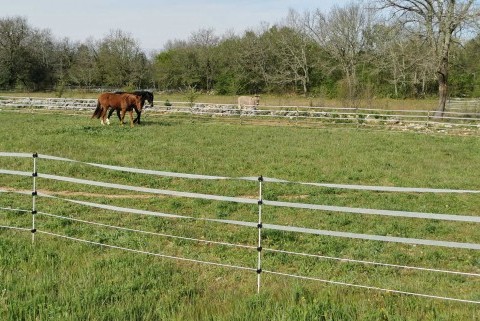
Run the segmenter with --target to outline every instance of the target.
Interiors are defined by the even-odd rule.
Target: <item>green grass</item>
[[[151,256],[85,244],[37,233],[34,246],[29,232],[0,229],[0,320],[443,320],[480,320],[480,306],[408,296],[263,274],[261,295],[256,295],[256,273]],[[225,176],[266,176],[295,181],[480,190],[480,141],[474,136],[434,135],[338,128],[313,128],[230,123],[186,117],[144,115],[144,125],[133,127],[113,125],[104,127],[87,115],[20,113],[1,111],[0,116],[0,151],[47,154],[82,161],[155,170]],[[396,269],[300,257],[264,251],[263,269],[377,287],[475,300],[480,300],[480,278]],[[325,237],[264,229],[263,247],[382,262],[480,273],[480,253],[473,251]],[[472,224],[268,207],[263,208],[263,223],[371,234],[480,243],[478,228]],[[293,202],[464,215],[480,215],[479,195],[392,193],[340,190],[299,185],[266,183],[263,187],[263,199]],[[118,246],[168,255],[256,268],[256,251],[226,247],[94,226],[37,215],[38,229]],[[202,218],[217,218],[256,222],[257,206],[133,193],[38,179],[38,189],[60,197]],[[194,220],[176,220],[125,214],[79,206],[61,200],[38,197],[36,203],[39,211],[147,231],[255,246],[257,230]],[[87,165],[41,160],[37,161],[39,172],[129,185],[211,194],[257,198],[259,183],[236,181],[212,182],[150,176],[101,170]],[[31,226],[31,213],[0,210],[0,225]],[[0,193],[0,206],[30,210],[32,197],[10,193]],[[32,190],[32,178],[0,174],[0,188]],[[32,171],[32,159],[0,158],[0,169]]]

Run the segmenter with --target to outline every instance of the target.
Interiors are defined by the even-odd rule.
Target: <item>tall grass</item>
[[[262,274],[262,291],[256,295],[256,273],[173,260],[79,243],[36,233],[36,242],[32,246],[30,233],[0,229],[0,319],[11,320],[440,320],[475,320],[480,318],[480,308],[475,305],[401,295]],[[115,125],[104,127],[87,115],[43,114],[0,112],[0,150],[55,155],[82,161],[157,170],[226,176],[266,176],[294,181],[439,188],[480,189],[479,138],[334,128],[308,128],[262,126],[205,121],[194,118],[145,116],[143,125],[132,128]],[[479,278],[357,265],[264,252],[264,269],[311,276],[351,283],[480,300]],[[480,254],[476,251],[416,246],[305,235],[296,233],[264,230],[264,247],[342,257],[480,273]],[[264,223],[372,234],[480,243],[480,236],[473,224],[357,215],[264,207]],[[342,190],[290,184],[264,184],[264,199],[345,206],[479,216],[480,201],[477,195],[400,194]],[[94,226],[38,215],[37,222],[39,229],[104,243],[169,255],[250,267],[256,267],[256,251],[201,244],[180,239],[165,238]],[[256,221],[256,206],[128,193],[38,179],[38,188],[61,197],[198,217]],[[38,198],[39,211],[161,233],[255,246],[257,230],[189,220],[178,220],[142,217],[83,207],[55,199]],[[234,181],[206,182],[105,171],[85,165],[39,160],[38,170],[45,173],[147,187],[255,198],[258,192],[258,184]],[[0,210],[0,225],[31,226],[31,213]],[[31,197],[1,192],[0,207],[31,208]],[[0,175],[0,188],[31,190],[31,178]],[[0,168],[32,171],[31,159],[0,158]]]

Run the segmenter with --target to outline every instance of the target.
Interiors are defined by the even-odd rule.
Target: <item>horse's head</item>
[[[154,97],[152,92],[144,90],[138,90],[131,93],[139,97],[140,97],[142,105],[142,108],[147,100],[148,101],[150,105],[150,107],[153,107],[153,103]]]
[[[152,92],[148,91],[145,91],[145,96],[146,100],[150,103],[150,107],[153,107],[154,106],[153,99],[154,101],[154,96]]]

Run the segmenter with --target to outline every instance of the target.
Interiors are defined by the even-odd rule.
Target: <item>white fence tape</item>
[[[431,219],[447,221],[456,221],[476,223],[480,223],[480,217],[476,216],[471,216],[429,213],[415,212],[358,208],[335,206],[299,203],[263,200],[265,205],[313,210],[347,213],[353,214],[376,215],[400,217],[424,219]],[[39,173],[37,177],[79,184],[140,192],[180,197],[193,198],[249,204],[257,204],[258,200],[254,199],[205,194],[157,189],[94,181]],[[6,170],[0,170],[0,174],[7,174],[25,176],[30,176],[33,174],[29,172]],[[49,157],[45,159],[60,159],[56,157]],[[24,154],[30,157],[32,154]],[[245,179],[251,180],[254,178],[246,178]],[[468,191],[471,192],[479,192],[477,191]]]
[[[357,208],[311,204],[275,201],[264,200],[262,204],[280,207],[298,208],[302,209],[349,213],[354,214],[380,215],[389,216],[441,220],[448,221],[460,221],[465,222],[480,223],[480,217],[474,216],[469,216],[429,213],[414,212]],[[255,199],[244,198],[185,192],[139,187],[117,184],[107,183],[94,181],[39,173],[37,177],[80,184],[102,187],[148,193],[172,196],[231,202],[247,204],[257,204],[259,200]]]
[[[264,182],[279,183],[298,184],[305,185],[332,188],[369,191],[386,192],[424,193],[449,193],[472,194],[480,194],[480,190],[446,189],[429,188],[407,187],[379,186],[357,185],[338,184],[326,183],[299,182],[273,178],[263,177]],[[217,180],[225,180],[230,179],[252,181],[257,181],[259,177],[236,177],[218,176],[182,173],[140,169],[134,168],[85,162],[54,156],[38,154],[38,159],[44,159],[79,163],[102,168],[119,171],[169,177],[192,179]],[[31,158],[33,154],[25,153],[18,153],[0,152],[0,157],[14,157]]]
[[[297,232],[310,234],[328,236],[347,238],[367,240],[374,241],[378,241],[398,243],[420,245],[438,246],[442,247],[467,249],[480,250],[480,244],[468,243],[452,242],[420,239],[385,236],[371,235],[354,233],[323,230],[296,227],[267,224],[263,224],[263,228],[292,232]]]
[[[436,246],[454,248],[480,250],[480,244],[454,242],[431,240],[373,235],[354,233],[333,231],[298,227],[269,224],[262,224],[263,229],[302,233],[307,234],[328,236],[376,241],[390,242],[408,244]],[[247,227],[257,227],[258,222],[249,222],[233,220],[202,218],[197,218],[190,216],[186,216],[150,211],[128,208],[82,201],[61,198],[38,192],[38,196],[50,197],[69,202],[91,207],[126,213],[146,215],[169,218],[192,219],[229,224]]]
[[[436,246],[454,248],[480,250],[480,244],[442,241],[388,236],[383,236],[325,230],[270,224],[263,224],[263,228],[268,229],[289,232],[294,232],[318,235],[367,240],[420,245]],[[119,212],[134,214],[154,216],[167,218],[188,219],[192,219],[250,227],[257,227],[258,222],[250,222],[231,220],[218,219],[200,218],[196,218],[191,216],[187,216],[150,211],[115,206],[62,198],[43,193],[38,193],[38,196],[53,198],[77,204],[91,207]],[[479,222],[476,220],[473,222]],[[439,218],[434,218],[438,220]]]
[[[449,221],[456,221],[476,223],[480,223],[480,217],[429,213],[409,212],[345,207],[298,203],[263,200],[263,204],[267,205],[294,208],[339,212],[357,214],[379,215],[401,217],[431,219]],[[258,200],[253,199],[174,191],[131,186],[118,184],[107,183],[46,174],[38,174],[38,178],[43,178],[80,184],[109,188],[126,190],[147,193],[159,194],[179,197],[198,198],[219,201],[224,201],[248,204],[257,204]],[[361,234],[294,227],[290,227],[266,224],[264,228],[293,232],[361,239],[402,243],[411,244],[419,244],[459,248],[480,249],[480,245],[469,243],[448,242],[392,237],[367,235]],[[80,201],[69,201],[84,205],[93,206],[110,210],[140,214],[153,215],[172,218],[186,218],[177,215],[130,209],[126,209],[113,206],[103,205]],[[212,219],[211,221],[247,226],[255,226],[256,223]],[[15,171],[9,170],[0,170],[0,174],[7,174],[25,176],[31,176],[30,172]],[[52,156],[38,155],[45,159],[71,161],[71,160]],[[26,157],[32,157],[32,154],[12,153],[7,156]],[[122,170],[127,168],[114,166],[109,169]],[[199,178],[204,177],[201,175],[194,175],[189,178]],[[166,172],[148,171],[146,172],[155,172],[155,175]],[[145,173],[143,170],[134,169],[136,172]],[[252,181],[255,178],[244,178]],[[99,164],[86,163],[95,166]],[[215,176],[206,176],[210,179]],[[277,183],[279,180],[272,179]],[[4,152],[0,156],[5,156]],[[226,179],[226,177],[221,177],[221,179]]]
[[[109,188],[133,191],[145,193],[158,194],[178,197],[182,197],[204,199],[220,201],[225,201],[238,203],[253,204],[257,204],[258,201],[254,199],[243,198],[223,196],[214,195],[197,193],[175,191],[149,188],[132,186],[119,184],[107,183],[75,178],[65,177],[55,175],[43,174],[39,173],[38,176],[39,178],[43,178],[79,184],[95,186]]]
[[[322,255],[295,252],[269,248],[263,248],[264,251],[292,255],[345,262],[396,268],[399,269],[409,269],[413,270],[434,272],[475,277],[480,277],[479,273],[466,272],[420,267],[394,264],[344,258],[340,258]],[[126,231],[178,239],[193,241],[208,244],[224,245],[226,246],[250,249],[257,249],[256,246],[237,244],[199,239],[174,235],[129,228],[95,222],[43,212],[38,212],[37,214],[49,217],[83,223],[103,227]],[[143,214],[169,218],[180,218],[200,220],[208,220],[210,219],[198,218],[161,213],[146,211]],[[42,196],[59,199],[64,201],[78,203],[83,205],[101,208],[106,208],[104,205],[87,202],[80,202],[68,199],[64,199],[49,195],[43,194]],[[0,210],[19,212],[31,212],[31,210],[25,210],[21,209],[0,207]],[[119,212],[138,213],[129,209],[114,207],[106,207]],[[254,227],[255,223],[248,222],[248,226]],[[4,228],[15,228],[8,226],[0,226]],[[29,229],[23,228],[19,229],[29,231]],[[228,221],[233,224],[236,221]],[[245,226],[244,222],[238,222]]]
[[[314,210],[318,210],[334,212],[338,212],[355,214],[376,215],[389,216],[415,218],[430,219],[449,221],[459,221],[480,223],[480,217],[472,216],[452,215],[444,214],[413,212],[404,211],[384,210],[373,209],[357,208],[334,206],[310,204],[273,201],[265,200],[262,202],[267,205],[282,207],[296,208]]]
[[[14,175],[21,176],[32,176],[32,172],[18,171],[10,170],[6,170],[0,169],[0,174]]]

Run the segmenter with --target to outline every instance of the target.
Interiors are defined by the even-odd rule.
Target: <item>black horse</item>
[[[116,91],[113,93],[118,94],[122,94],[127,93],[132,94],[137,96],[141,99],[141,103],[142,109],[145,104],[145,101],[148,101],[150,103],[150,107],[153,107],[153,104],[154,96],[152,92],[143,90],[137,90],[139,91],[129,92]],[[138,116],[134,119],[134,123],[136,123],[140,124],[140,119],[141,111],[136,108],[134,108],[135,111],[137,115]],[[113,113],[115,109],[110,109],[109,114],[108,112],[108,120]],[[117,115],[120,120],[121,118],[120,112],[118,109],[117,111]]]

